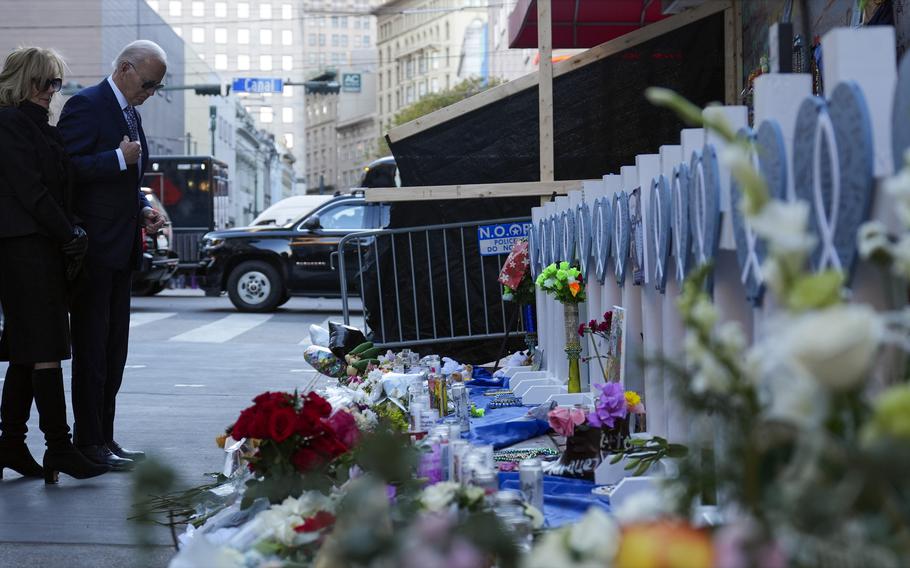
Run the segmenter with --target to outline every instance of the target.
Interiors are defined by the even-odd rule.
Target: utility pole
[[[217,108],[215,105],[211,105],[209,109],[210,111],[210,122],[211,144],[211,151],[210,155],[215,158],[215,137],[217,121]]]

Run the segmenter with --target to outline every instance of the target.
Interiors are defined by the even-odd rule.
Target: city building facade
[[[375,19],[370,14],[370,0],[146,0],[196,52],[199,57],[231,84],[235,78],[252,77],[281,78],[285,84],[281,93],[236,93],[258,126],[268,131],[292,153],[294,159],[297,191],[302,193],[305,183],[305,107],[302,84],[308,76],[329,64],[338,65],[349,63],[351,50],[375,45]]]
[[[489,78],[489,43],[487,39],[489,7],[487,0],[388,0],[374,11],[377,17],[379,62],[378,77],[378,111],[382,132],[391,128],[394,115],[427,94],[450,88],[462,80],[473,77]]]
[[[349,189],[358,186],[364,168],[374,156],[379,130],[376,110],[378,77],[375,71],[376,66],[363,54],[362,63],[326,71],[309,82],[305,92],[307,115],[306,139],[307,143],[307,180],[310,193],[330,192]]]

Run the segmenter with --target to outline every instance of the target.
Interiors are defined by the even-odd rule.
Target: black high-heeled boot
[[[39,414],[39,427],[45,435],[47,449],[44,455],[43,461],[45,482],[50,485],[59,482],[59,471],[78,479],[84,479],[94,477],[110,471],[110,466],[95,464],[83,456],[71,442],[70,431],[67,421],[62,369],[53,367],[52,369],[35,369],[32,374],[34,396]]]
[[[10,363],[5,378],[0,405],[0,462],[0,479],[2,479],[4,469],[11,469],[26,477],[43,477],[43,469],[33,458],[25,444],[25,440],[32,401],[32,383],[31,376],[32,370],[30,366]]]

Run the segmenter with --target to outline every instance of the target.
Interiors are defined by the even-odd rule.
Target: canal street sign
[[[270,78],[234,78],[232,88],[233,92],[239,92],[260,94],[267,93],[281,93],[283,89],[283,83],[282,79]]]
[[[478,226],[477,230],[479,251],[482,256],[501,255],[510,253],[515,242],[522,238],[527,238],[531,225],[530,221],[526,223],[509,223]]]

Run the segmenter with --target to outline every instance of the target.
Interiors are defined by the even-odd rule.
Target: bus
[[[179,268],[184,271],[194,271],[199,262],[199,244],[203,235],[210,231],[227,228],[229,223],[229,197],[230,185],[227,164],[209,156],[169,156],[151,156],[149,167],[143,181],[143,185],[150,188],[164,206],[170,216],[173,232],[173,247],[179,258]]]

